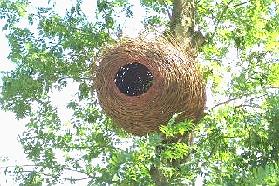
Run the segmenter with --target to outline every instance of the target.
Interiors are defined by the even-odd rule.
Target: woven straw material
[[[194,58],[179,49],[179,47],[167,42],[147,42],[140,40],[131,40],[120,44],[109,50],[103,55],[94,73],[95,75],[94,81],[100,105],[108,116],[110,116],[115,123],[126,131],[140,136],[153,132],[158,131],[161,124],[166,124],[175,113],[180,113],[179,118],[181,120],[187,118],[192,119],[196,121],[200,119],[203,113],[206,99],[205,88],[201,75],[196,66]],[[133,97],[121,92],[115,81],[116,75],[126,64],[137,63],[144,65],[153,74],[153,79],[152,84],[145,93]]]

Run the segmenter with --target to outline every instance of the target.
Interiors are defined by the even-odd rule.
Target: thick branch
[[[170,22],[170,30],[172,34],[176,39],[179,43],[180,46],[186,50],[193,49],[193,52],[197,52],[198,48],[202,46],[205,42],[205,38],[204,37],[200,31],[196,31],[194,30],[195,24],[195,1],[193,0],[174,0],[173,3],[173,7],[172,16]]]
[[[173,4],[173,8],[171,21],[170,28],[172,33],[176,38],[183,46],[187,46],[189,43],[194,32],[194,0],[174,0]]]
[[[152,165],[150,170],[150,174],[153,180],[157,186],[167,186],[168,184],[167,180],[163,173],[161,172],[159,168],[154,166],[155,165]]]

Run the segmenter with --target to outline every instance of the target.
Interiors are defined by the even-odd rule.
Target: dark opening
[[[125,94],[129,96],[137,96],[142,94],[146,92],[152,85],[153,80],[153,76],[152,74],[147,67],[139,63],[130,63],[120,68],[115,76],[114,80],[117,87],[119,88],[120,92]]]

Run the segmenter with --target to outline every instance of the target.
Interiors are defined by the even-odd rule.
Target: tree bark
[[[194,0],[174,0],[173,3],[173,7],[171,20],[170,27],[171,32],[173,35],[181,45],[185,46],[189,45],[189,43],[191,40],[192,36],[194,32]]]
[[[172,16],[170,22],[170,31],[180,46],[186,50],[190,49],[196,53],[197,53],[198,48],[202,46],[205,42],[205,38],[204,37],[200,31],[195,31],[195,1],[193,0],[175,0],[173,1],[173,5]]]

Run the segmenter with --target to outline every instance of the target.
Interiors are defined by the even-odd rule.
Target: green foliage
[[[252,173],[252,174],[245,182],[245,184],[250,185],[278,185],[279,181],[279,172],[278,165],[276,164],[270,164],[272,165],[267,165],[264,167],[260,167],[251,171]]]
[[[179,115],[180,114],[175,114],[170,120],[168,123],[168,125],[163,125],[160,127],[160,131],[168,138],[169,137],[173,137],[179,135],[183,135],[188,132],[192,131],[194,127],[194,124],[189,120],[190,121],[178,122],[177,124],[176,120]]]
[[[144,20],[144,25],[146,29],[151,30],[155,29],[159,27],[163,27],[169,23],[169,19],[171,15],[171,11],[172,1],[170,0],[161,0],[157,1],[149,0],[141,0],[140,2],[142,6],[144,6],[146,9],[147,14]],[[156,14],[153,13],[156,12]]]
[[[139,137],[134,137],[116,128],[110,119],[100,110],[91,78],[91,64],[96,65],[97,58],[101,51],[109,45],[114,44],[119,27],[119,20],[137,16],[132,10],[132,6],[128,0],[97,0],[96,17],[90,21],[82,9],[82,1],[78,1],[62,15],[53,10],[54,2],[50,0],[48,6],[33,8],[33,12],[27,11],[33,3],[21,0],[16,1],[0,0],[0,18],[6,22],[3,29],[7,36],[11,50],[8,59],[17,66],[13,71],[1,73],[2,82],[0,101],[2,109],[14,112],[18,118],[29,118],[25,131],[19,138],[26,154],[33,164],[4,168],[5,174],[13,174],[21,185],[51,185],[66,181],[73,183],[86,179],[89,185],[158,185],[158,181],[164,182],[174,185],[192,185],[200,174],[205,185],[278,185],[278,157],[279,151],[278,138],[279,130],[278,63],[278,4],[270,0],[245,2],[241,1],[212,1],[204,0],[196,2],[196,26],[206,37],[206,43],[200,50],[199,57],[210,92],[215,105],[209,105],[204,118],[198,124],[191,121],[174,122],[180,114],[176,114],[167,124],[160,127],[161,132]],[[141,4],[147,11],[144,23],[147,29],[168,29],[173,1],[167,0],[154,1],[142,0]],[[74,84],[78,84],[78,90],[63,109],[70,116],[64,119],[60,109],[52,99],[52,92],[63,91]],[[75,177],[70,176],[73,172]]]
[[[271,65],[270,73],[268,77],[268,81],[270,85],[271,84],[272,85],[270,86],[279,87],[279,64],[277,63]]]

